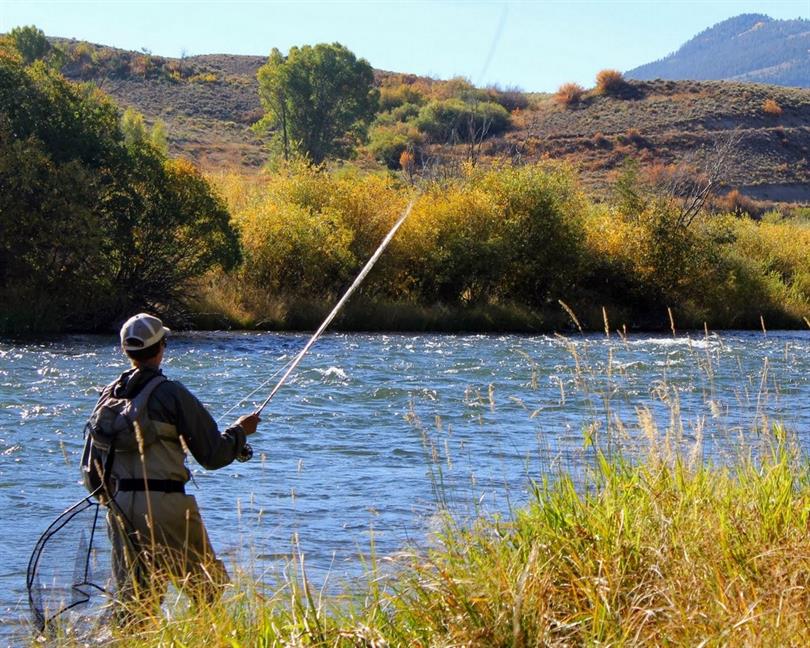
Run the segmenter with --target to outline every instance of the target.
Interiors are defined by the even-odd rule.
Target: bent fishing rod
[[[350,297],[367,276],[400,227],[411,213],[414,203],[413,198],[403,211],[398,219],[374,253],[328,315],[298,354],[288,365],[286,370],[267,397],[255,411],[255,415],[260,415],[265,408],[298,365],[309,350],[337,315]],[[238,458],[242,461],[248,461],[252,456],[252,448],[246,443],[244,454]]]

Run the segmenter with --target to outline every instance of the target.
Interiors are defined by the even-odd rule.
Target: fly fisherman
[[[132,618],[132,604],[140,601],[151,607],[160,603],[170,577],[198,602],[215,600],[222,586],[228,582],[228,574],[212,548],[194,496],[185,494],[185,485],[191,475],[185,464],[186,450],[206,469],[213,470],[226,466],[245,451],[246,436],[254,434],[260,419],[257,413],[243,416],[222,433],[210,414],[194,395],[179,382],[165,379],[160,368],[165,353],[169,331],[157,317],[142,312],[127,320],[120,331],[121,346],[133,367],[104,389],[96,409],[109,397],[136,401],[141,390],[145,390],[144,420],[139,429],[151,429],[152,438],[138,438],[138,448],[128,452],[114,451],[109,473],[112,477],[114,500],[107,517],[112,549],[112,566],[120,602],[124,604],[122,619]]]

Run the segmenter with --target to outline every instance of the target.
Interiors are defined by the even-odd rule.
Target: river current
[[[643,454],[652,434],[705,461],[730,462],[741,448],[761,448],[770,436],[761,430],[782,422],[805,452],[810,444],[810,332],[725,332],[720,334],[540,336],[487,335],[328,334],[320,340],[265,410],[259,432],[251,438],[255,459],[209,473],[190,460],[196,484],[188,484],[200,505],[214,547],[233,572],[238,565],[269,581],[280,577],[292,553],[304,556],[309,577],[314,583],[337,582],[362,574],[360,555],[369,553],[372,539],[378,556],[425,544],[437,523],[436,512],[444,507],[458,515],[503,513],[526,502],[531,481],[565,470],[579,477],[593,462],[595,447]],[[112,336],[64,336],[38,341],[0,341],[0,643],[25,634],[28,612],[25,576],[29,555],[40,534],[65,507],[85,496],[78,470],[83,426],[101,388],[127,367]],[[264,399],[278,379],[278,373],[304,345],[307,335],[229,332],[172,334],[163,367],[167,377],[181,381],[204,402],[223,427]],[[244,404],[228,411],[254,391]]]

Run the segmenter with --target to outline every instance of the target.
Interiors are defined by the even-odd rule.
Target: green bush
[[[137,309],[152,308],[171,315],[183,310],[190,280],[219,263],[228,268],[238,261],[238,239],[229,225],[228,213],[198,172],[186,163],[169,161],[147,141],[125,142],[117,108],[97,90],[72,84],[40,61],[28,66],[0,57],[0,301],[7,305],[0,316],[0,331],[89,330],[104,327]]]
[[[584,245],[584,219],[588,206],[579,188],[574,172],[569,167],[552,165],[537,165],[513,169],[504,169],[489,175],[483,184],[501,198],[503,205],[503,238],[509,242],[505,253],[506,263],[503,277],[504,293],[522,303],[539,306],[573,295],[582,277],[583,265],[589,255]]]
[[[467,141],[480,138],[482,133],[486,135],[494,135],[502,132],[510,126],[511,119],[508,111],[498,104],[490,102],[468,103],[456,98],[430,102],[421,109],[414,124],[434,142]]]
[[[426,100],[424,95],[411,85],[405,84],[401,84],[396,86],[385,86],[380,89],[379,102],[379,111],[391,111],[405,104],[413,104],[419,106],[425,103]]]
[[[402,154],[412,143],[411,139],[405,134],[395,128],[382,126],[378,126],[371,129],[369,144],[366,146],[375,159],[384,164],[390,169],[397,170],[400,168],[400,158]]]
[[[401,122],[408,122],[419,116],[420,111],[420,105],[413,103],[405,103],[393,109],[390,113],[395,120]]]

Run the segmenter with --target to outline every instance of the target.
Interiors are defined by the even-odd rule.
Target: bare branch
[[[742,134],[738,128],[720,135],[709,150],[703,148],[690,155],[685,156],[665,178],[657,183],[659,192],[681,202],[679,212],[675,222],[678,227],[689,227],[703,208],[708,199],[721,183],[727,172],[729,163],[737,150],[742,139]]]

